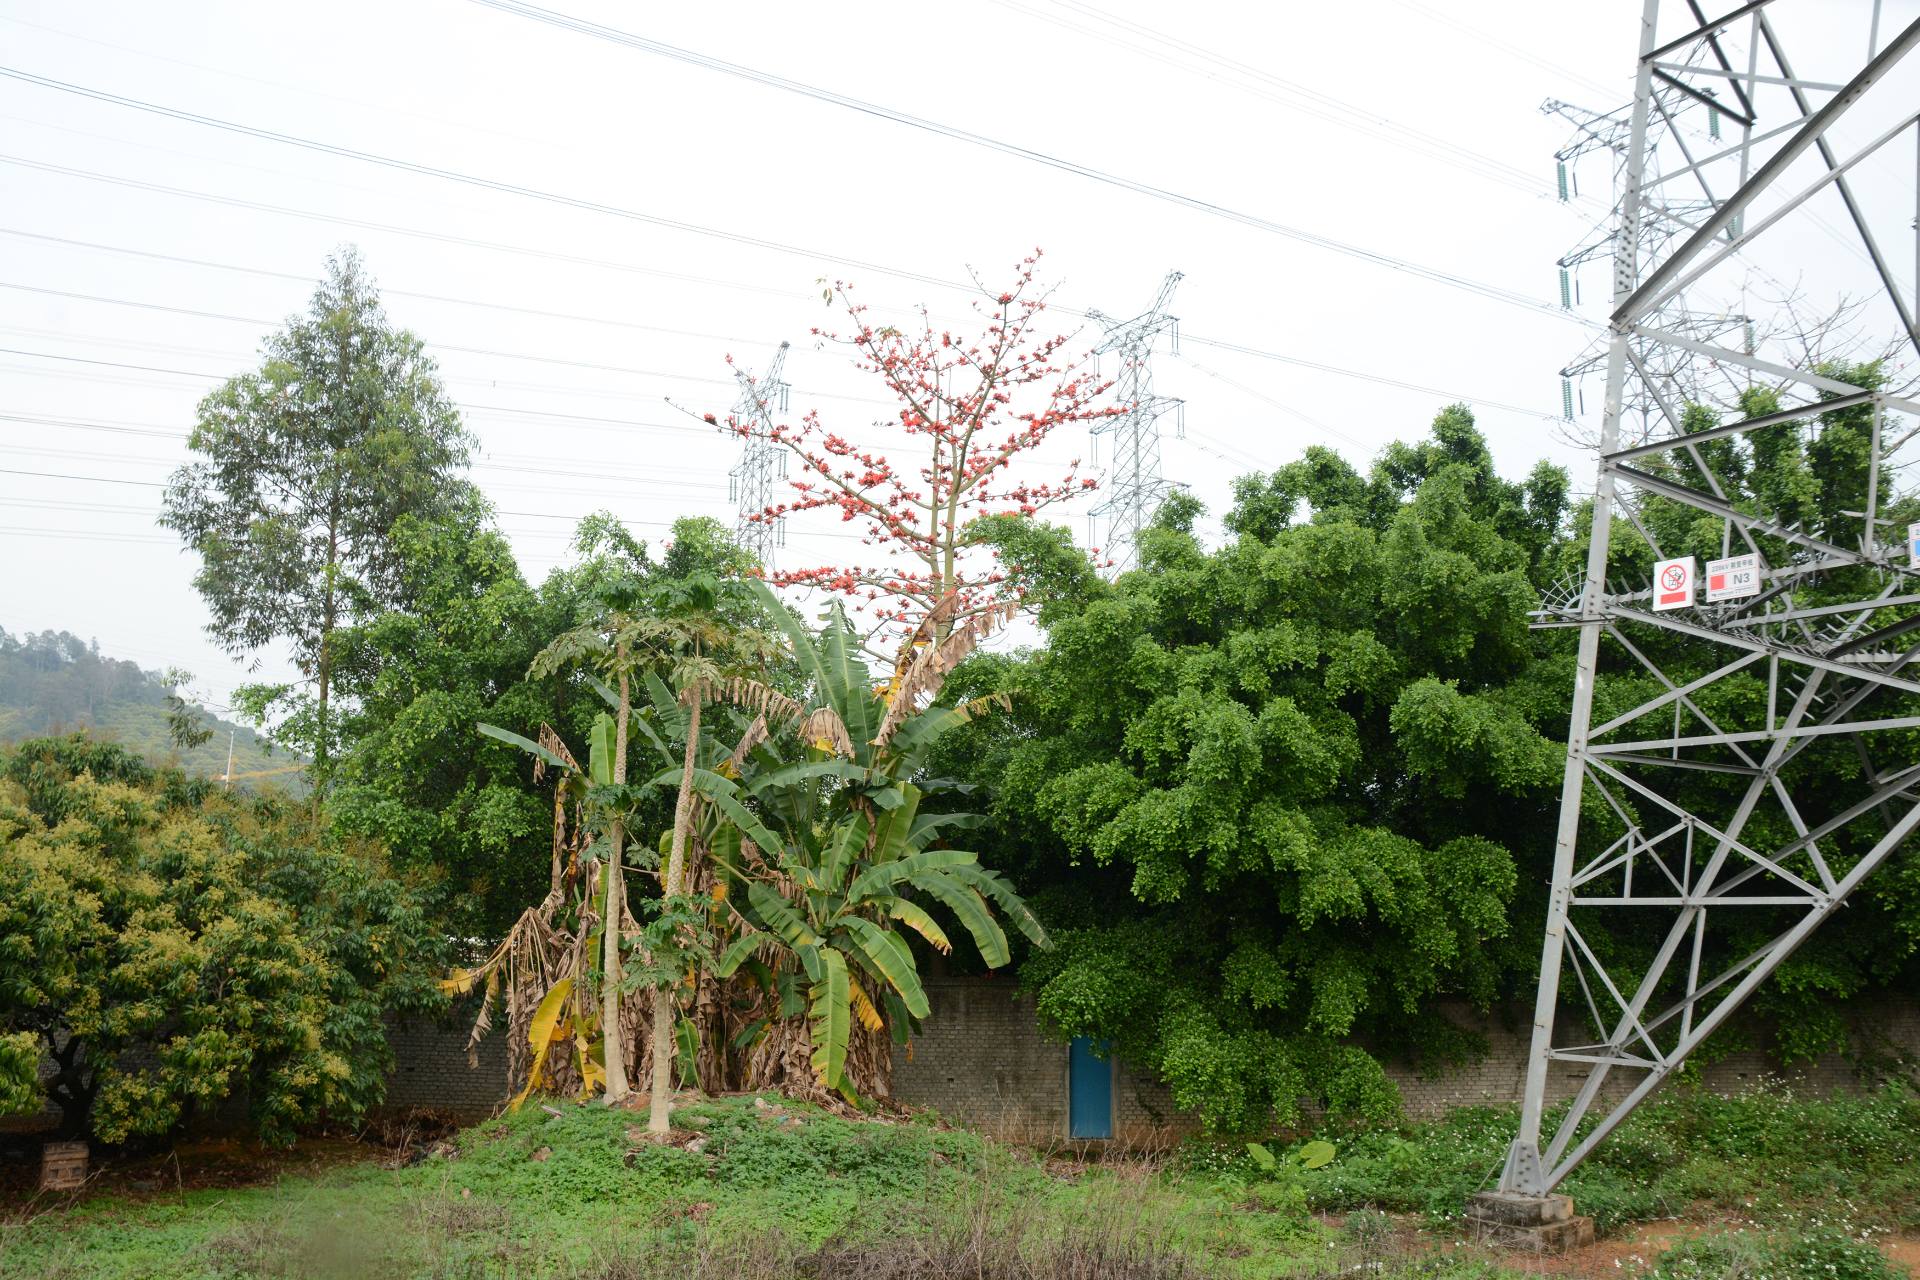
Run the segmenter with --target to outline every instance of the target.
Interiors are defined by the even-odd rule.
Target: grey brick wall
[[[926,983],[932,1014],[911,1047],[894,1051],[895,1098],[1012,1141],[1042,1145],[1068,1142],[1068,1048],[1044,1031],[1031,999],[1019,995],[1009,978],[931,978]],[[490,1114],[509,1097],[504,1032],[498,1028],[481,1043],[477,1068],[467,1065],[468,1022],[464,1017],[444,1026],[426,1021],[395,1021],[389,1031],[397,1063],[382,1110],[391,1114],[426,1108],[470,1121]],[[1485,1035],[1489,1052],[1479,1060],[1434,1076],[1389,1064],[1409,1115],[1426,1118],[1460,1106],[1511,1103],[1521,1089],[1530,1032],[1525,1012],[1487,1018],[1458,1006],[1447,1011],[1452,1019]],[[1115,1140],[1133,1146],[1158,1146],[1196,1128],[1195,1119],[1176,1108],[1165,1085],[1121,1061],[1115,1073]],[[1808,1092],[1828,1093],[1861,1087],[1862,1063],[1835,1055],[1794,1071],[1782,1071],[1759,1052],[1743,1052],[1705,1066],[1701,1077],[1710,1088],[1734,1093],[1781,1077]],[[1855,1041],[1881,1066],[1910,1070],[1920,1059],[1920,1000],[1890,1000],[1856,1006],[1850,1013]],[[1549,1080],[1555,1097],[1569,1096],[1579,1081],[1570,1064],[1560,1064]],[[48,1124],[51,1115],[0,1123],[0,1132]],[[1616,1097],[1633,1082],[1619,1072],[1607,1092]]]
[[[389,1024],[388,1036],[396,1061],[381,1110],[392,1114],[420,1108],[449,1113],[463,1119],[478,1119],[489,1115],[510,1096],[504,1024],[495,1027],[477,1046],[477,1066],[469,1066],[467,1050],[472,1012],[446,1026],[423,1020],[395,1020]]]
[[[895,1051],[895,1095],[901,1102],[935,1108],[945,1116],[1014,1141],[1065,1142],[1068,1136],[1067,1045],[1044,1034],[1031,1001],[1017,995],[1008,980],[964,978],[928,982],[932,1015],[911,1053]],[[1404,1065],[1387,1064],[1411,1117],[1432,1117],[1461,1106],[1512,1103],[1520,1096],[1530,1038],[1530,1021],[1525,1011],[1487,1018],[1464,1006],[1447,1009],[1448,1017],[1486,1037],[1488,1053],[1476,1061],[1436,1075],[1424,1075]],[[1703,1067],[1703,1084],[1718,1091],[1739,1092],[1769,1080],[1784,1080],[1796,1088],[1819,1094],[1857,1089],[1864,1083],[1861,1063],[1836,1054],[1795,1070],[1783,1070],[1761,1052],[1733,1054]],[[1198,1127],[1194,1117],[1177,1109],[1165,1085],[1121,1062],[1114,1095],[1116,1140],[1135,1146],[1160,1145]],[[1920,1002],[1884,1001],[1858,1005],[1851,1014],[1855,1041],[1883,1067],[1920,1061]],[[1571,1096],[1581,1080],[1572,1064],[1557,1064],[1548,1086],[1555,1099]],[[1623,1071],[1610,1081],[1602,1097],[1619,1097],[1634,1081]]]

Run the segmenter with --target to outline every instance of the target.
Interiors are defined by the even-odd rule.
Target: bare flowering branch
[[[860,525],[864,542],[875,549],[872,563],[777,570],[768,576],[774,584],[817,587],[847,596],[885,628],[916,621],[951,595],[954,622],[1020,600],[1023,588],[987,548],[969,545],[968,530],[979,519],[1002,515],[1028,516],[1097,487],[1074,459],[1056,479],[1015,479],[1015,460],[1041,446],[1054,431],[1118,415],[1124,407],[1101,403],[1111,383],[1098,381],[1083,366],[1085,355],[1065,352],[1074,335],[1043,331],[1048,292],[1034,288],[1038,249],[1019,263],[1010,289],[982,288],[973,305],[983,324],[977,337],[936,330],[923,306],[916,332],[872,324],[847,282],[833,281],[826,293],[845,313],[844,329],[814,329],[815,337],[850,349],[855,367],[882,381],[900,406],[881,426],[898,435],[898,449],[860,448],[810,410],[795,424],[774,424],[768,437],[799,461],[789,498],[750,517],[763,523],[813,509],[838,511],[843,522]],[[708,416],[708,421],[743,438],[762,424]]]

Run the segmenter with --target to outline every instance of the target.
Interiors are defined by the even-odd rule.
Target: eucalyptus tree
[[[189,445],[195,459],[174,472],[165,491],[161,524],[177,531],[202,562],[193,582],[213,614],[208,630],[230,653],[250,654],[276,641],[288,641],[311,693],[290,685],[251,685],[241,696],[244,707],[259,718],[280,710],[282,741],[311,753],[319,780],[324,782],[339,731],[333,706],[336,631],[346,622],[401,603],[405,587],[391,533],[403,516],[433,518],[467,505],[475,492],[464,476],[472,444],[420,338],[388,320],[373,282],[354,250],[331,256],[306,311],[264,341],[260,367],[231,378],[201,401]]]

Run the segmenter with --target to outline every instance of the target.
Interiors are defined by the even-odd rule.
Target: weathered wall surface
[[[1045,1033],[1033,1005],[1007,978],[929,979],[932,1016],[909,1050],[895,1050],[895,1097],[1009,1140],[1042,1145],[1068,1142],[1068,1047]],[[497,1030],[480,1045],[477,1068],[467,1063],[467,1021],[442,1026],[428,1021],[394,1022],[389,1032],[397,1063],[383,1109],[389,1115],[423,1108],[471,1121],[489,1114],[509,1097],[504,1032]],[[1524,1014],[1486,1019],[1463,1007],[1448,1011],[1454,1020],[1485,1035],[1489,1052],[1477,1061],[1433,1077],[1389,1065],[1410,1115],[1431,1117],[1458,1106],[1513,1103],[1520,1095],[1530,1029]],[[1115,1075],[1114,1130],[1117,1141],[1136,1146],[1160,1145],[1195,1127],[1192,1118],[1177,1111],[1166,1087],[1121,1063]],[[1781,1077],[1802,1089],[1819,1094],[1856,1089],[1865,1082],[1861,1063],[1834,1055],[1797,1071],[1784,1071],[1759,1052],[1730,1055],[1704,1068],[1703,1081],[1711,1088],[1735,1093]],[[1920,1001],[1891,1001],[1859,1006],[1852,1013],[1856,1040],[1881,1068],[1920,1063]],[[1558,1064],[1551,1080],[1555,1097],[1570,1096],[1580,1079],[1569,1064]],[[51,1114],[0,1124],[0,1131],[45,1127],[55,1118]],[[1607,1090],[1615,1098],[1632,1084],[1635,1073],[1619,1072]]]
[[[395,1058],[395,1071],[390,1078],[382,1109],[390,1113],[421,1109],[450,1113],[463,1119],[488,1116],[510,1096],[504,1023],[482,1040],[476,1051],[477,1067],[469,1064],[467,1046],[470,1030],[470,1014],[445,1027],[426,1020],[400,1020],[390,1024],[388,1034]]]
[[[1016,994],[1011,982],[986,979],[952,979],[927,984],[933,1015],[909,1056],[895,1053],[895,1093],[902,1102],[935,1108],[947,1117],[1013,1140],[1044,1143],[1068,1141],[1067,1046],[1044,1033],[1031,1001]],[[1485,1036],[1488,1051],[1481,1059],[1431,1077],[1403,1066],[1387,1065],[1410,1116],[1431,1117],[1460,1106],[1512,1104],[1521,1093],[1531,1030],[1526,1014],[1489,1018],[1463,1006],[1447,1011],[1454,1021]],[[1860,1063],[1835,1054],[1796,1070],[1783,1070],[1763,1053],[1736,1053],[1704,1067],[1701,1078],[1708,1088],[1736,1093],[1779,1078],[1819,1095],[1858,1088],[1866,1083]],[[1117,1075],[1114,1098],[1116,1139],[1135,1145],[1156,1145],[1194,1128],[1194,1119],[1177,1111],[1166,1087],[1122,1064]],[[1863,1005],[1854,1011],[1855,1037],[1881,1067],[1920,1060],[1920,1004],[1904,1001]],[[1554,1099],[1570,1097],[1583,1078],[1574,1064],[1556,1064],[1549,1085]],[[1619,1097],[1637,1080],[1639,1073],[1615,1072],[1602,1096]]]

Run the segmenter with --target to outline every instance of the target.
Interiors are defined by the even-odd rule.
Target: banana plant
[[[477,726],[483,734],[522,749],[534,757],[535,781],[554,771],[555,801],[550,891],[542,902],[527,909],[480,966],[455,970],[441,985],[452,996],[485,989],[470,1041],[470,1056],[490,1027],[494,1003],[504,1000],[508,1016],[510,1071],[525,1084],[511,1104],[516,1107],[534,1090],[577,1091],[584,1097],[608,1085],[605,1009],[590,981],[610,917],[620,920],[616,932],[632,933],[638,926],[627,910],[607,860],[594,855],[608,850],[609,814],[597,812],[589,797],[615,783],[615,717],[603,713],[595,720],[590,737],[589,764],[584,770],[560,736],[544,724],[537,741],[489,724]]]
[[[931,1011],[905,929],[941,953],[953,945],[931,908],[957,919],[990,968],[1010,963],[1010,943],[995,910],[1037,946],[1049,945],[1044,928],[1007,880],[982,865],[977,853],[936,845],[981,823],[980,815],[920,812],[926,793],[916,782],[938,737],[1000,699],[944,707],[935,703],[943,678],[1000,620],[985,614],[950,629],[937,608],[903,651],[890,680],[876,682],[860,653],[858,636],[836,604],[819,634],[814,634],[756,583],[794,648],[814,695],[811,707],[786,712],[804,748],[804,759],[784,764],[771,754],[736,780],[710,770],[694,770],[693,785],[717,815],[711,856],[725,872],[741,930],[717,958],[717,973],[725,979],[744,974],[767,994],[766,1012],[740,1032],[748,1046],[804,1016],[811,1043],[810,1066],[819,1084],[841,1093],[884,1091],[888,1066],[883,1045],[872,1044],[857,1079],[849,1080],[848,1055],[857,1046],[856,1025],[871,1038],[886,1029],[903,1042]]]

